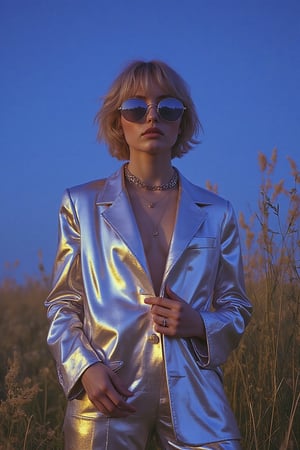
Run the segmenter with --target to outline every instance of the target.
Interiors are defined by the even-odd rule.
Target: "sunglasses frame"
[[[169,122],[175,122],[181,118],[184,113],[185,110],[187,109],[181,101],[175,97],[167,97],[163,98],[157,103],[151,103],[147,104],[143,99],[137,97],[133,97],[125,100],[122,104],[118,109],[123,117],[128,121],[131,122],[138,122],[145,118],[148,112],[150,107],[155,107],[158,115],[160,119]],[[164,117],[161,114],[159,110],[160,108],[160,104],[164,101],[169,99],[175,100],[178,102],[182,105],[182,111],[178,117],[179,118],[177,118],[173,120],[169,120]],[[145,110],[144,114],[140,117],[134,120],[131,120],[125,117],[124,112],[124,111],[129,110],[131,110],[127,108],[127,109],[123,107],[124,103],[130,100],[138,100],[145,105]],[[131,108],[132,111],[135,108]]]

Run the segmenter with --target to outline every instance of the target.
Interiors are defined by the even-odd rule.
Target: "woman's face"
[[[153,154],[167,153],[171,158],[171,151],[178,137],[180,130],[181,117],[177,120],[173,122],[169,122],[160,118],[156,110],[156,106],[162,98],[170,96],[157,85],[153,85],[146,92],[141,89],[133,96],[135,97],[143,99],[147,105],[151,104],[143,118],[136,122],[132,122],[127,120],[121,115],[121,125],[124,135],[124,137],[129,147],[131,157],[134,152],[145,152]]]

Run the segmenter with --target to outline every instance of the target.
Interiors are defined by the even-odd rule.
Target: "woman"
[[[64,428],[66,449],[119,449],[139,450],[146,449],[152,435],[156,435],[159,449],[239,449],[240,434],[223,389],[220,366],[237,345],[250,318],[251,306],[245,294],[237,224],[230,203],[214,194],[192,184],[172,166],[172,159],[183,155],[197,142],[195,138],[201,126],[188,90],[180,76],[165,63],[136,61],[127,66],[112,85],[97,116],[100,138],[106,142],[112,155],[127,162],[113,176],[69,189],[65,193],[60,211],[60,229],[58,250],[54,271],[53,288],[46,302],[50,324],[48,343],[57,363],[58,377],[68,399]]]

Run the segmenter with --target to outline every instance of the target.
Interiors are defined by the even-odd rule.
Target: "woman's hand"
[[[83,374],[81,378],[82,384],[89,398],[98,410],[106,416],[118,418],[125,417],[135,412],[135,408],[126,402],[127,398],[133,396],[132,392],[127,389],[122,382],[119,376],[112,371],[109,367],[101,363],[96,363],[88,368]]]
[[[155,325],[154,327],[155,331],[168,336],[179,337],[196,337],[205,339],[205,330],[203,321],[200,315],[190,305],[180,298],[167,286],[166,289],[166,293],[168,297],[151,297],[145,299],[145,303],[152,306],[151,311]]]

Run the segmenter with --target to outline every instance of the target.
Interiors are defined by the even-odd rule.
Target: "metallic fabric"
[[[168,447],[163,450],[175,450],[173,449],[182,450],[241,450],[241,448],[240,444],[238,440],[225,440],[227,441],[222,441],[206,444],[200,446],[194,447],[196,446],[190,447],[172,444]]]
[[[239,342],[251,315],[251,305],[245,293],[238,230],[235,217],[230,203],[216,195],[192,184],[179,173],[179,201],[176,221],[160,293],[163,297],[166,284],[202,316],[206,332],[206,342],[193,338],[173,338],[157,335],[153,330],[150,307],[143,302],[146,297],[155,295],[144,249],[124,183],[124,169],[122,168],[109,178],[92,182],[67,190],[64,195],[59,216],[59,242],[53,277],[53,287],[46,301],[50,323],[48,343],[57,363],[58,378],[69,400],[65,423],[66,442],[77,428],[76,448],[92,449],[105,448],[96,442],[103,442],[103,422],[111,426],[115,419],[106,418],[94,408],[83,391],[80,379],[83,372],[92,364],[101,361],[117,371],[134,396],[128,400],[135,405],[141,417],[146,414],[148,427],[152,426],[155,415],[155,402],[159,400],[155,391],[161,369],[165,371],[173,427],[177,443],[190,447],[223,440],[239,439],[240,435],[232,412],[224,393],[220,366]],[[148,429],[140,432],[146,442]],[[127,445],[123,448],[145,448],[141,446]],[[150,419],[150,408],[154,408]]]

